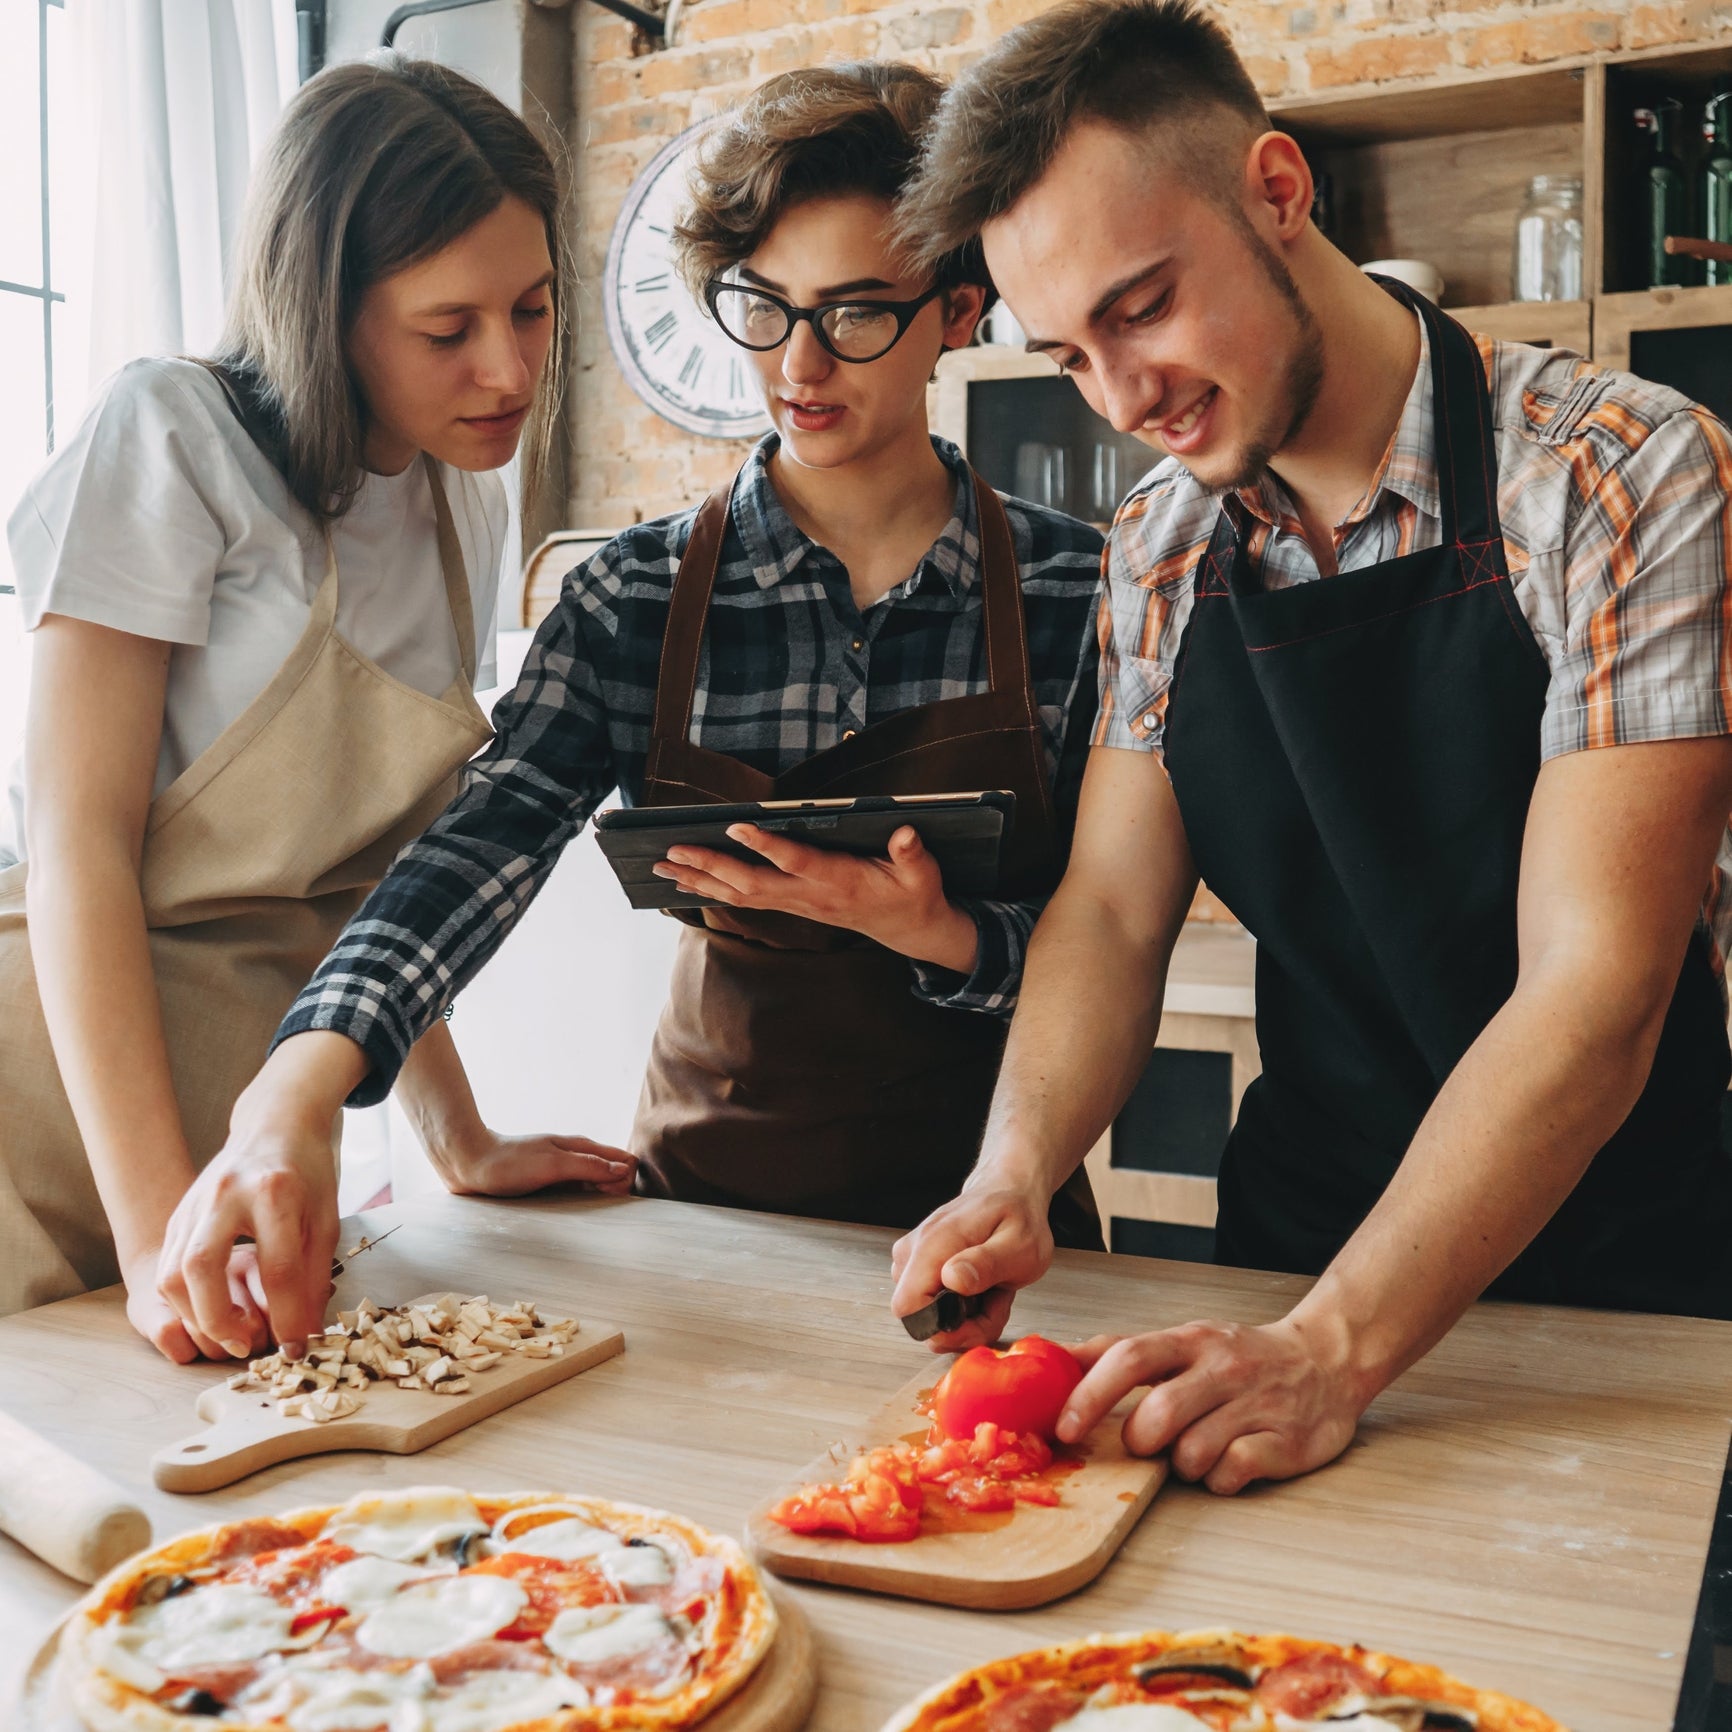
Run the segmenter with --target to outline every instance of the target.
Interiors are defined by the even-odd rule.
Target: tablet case
[[[996,891],[1003,843],[1014,816],[1015,794],[992,791],[944,796],[869,796],[855,799],[607,809],[596,816],[595,834],[634,909],[668,909],[710,906],[709,899],[691,894],[651,870],[674,845],[700,846],[762,864],[762,857],[725,836],[726,827],[744,821],[817,847],[866,856],[884,856],[890,836],[904,824],[914,827],[939,864],[949,895],[988,896]]]

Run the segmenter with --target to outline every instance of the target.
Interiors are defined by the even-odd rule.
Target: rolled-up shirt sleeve
[[[1117,516],[1103,557],[1103,581],[1097,619],[1099,651],[1099,704],[1092,735],[1093,745],[1161,754],[1163,747],[1166,712],[1178,650],[1191,610],[1194,572],[1215,508],[1209,501],[1207,516],[1190,509],[1197,522],[1174,523],[1170,507],[1171,479],[1158,469],[1152,482],[1128,497]]]
[[[347,1104],[369,1106],[388,1095],[411,1048],[504,941],[543,884],[561,852],[618,780],[610,746],[601,678],[586,645],[582,588],[607,581],[612,544],[566,579],[560,601],[536,635],[517,685],[494,709],[495,739],[462,773],[459,794],[421,837],[407,846],[347,926],[281,1024],[272,1046],[296,1034],[323,1029],[346,1035],[365,1050],[373,1067]]]
[[[1700,407],[1683,405],[1651,426],[1615,402],[1585,417],[1568,446],[1581,501],[1562,552],[1536,558],[1524,581],[1546,584],[1563,596],[1564,642],[1549,646],[1552,674],[1542,728],[1543,758],[1602,746],[1721,735],[1732,728],[1732,433]]]
[[[975,921],[978,938],[976,963],[967,976],[928,963],[914,962],[916,995],[942,1006],[1008,1017],[1017,1005],[1028,941],[1049,897],[1041,896],[1016,901],[959,897],[954,902]],[[1082,632],[1078,663],[1058,747],[1053,793],[1061,863],[1068,857],[1097,698],[1097,649],[1091,634]]]

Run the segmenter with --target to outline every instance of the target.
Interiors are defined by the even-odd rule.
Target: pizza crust
[[[670,1538],[693,1556],[714,1559],[723,1569],[714,1642],[703,1649],[697,1677],[665,1698],[637,1701],[625,1706],[572,1708],[536,1720],[513,1722],[510,1732],[622,1732],[625,1727],[664,1732],[694,1726],[744,1687],[776,1638],[777,1612],[753,1563],[736,1542],[668,1512],[595,1498],[538,1492],[505,1496],[468,1494],[489,1526],[513,1510],[553,1505],[629,1539]],[[246,1523],[222,1523],[195,1530],[126,1560],[98,1582],[69,1615],[60,1642],[59,1676],[89,1732],[282,1732],[282,1721],[248,1722],[180,1714],[109,1672],[99,1658],[100,1630],[122,1608],[130,1605],[146,1578],[191,1572],[208,1564]],[[272,1525],[293,1531],[303,1544],[316,1540],[335,1515],[366,1517],[390,1498],[360,1496],[344,1505],[301,1509],[270,1519]]]
[[[1254,1636],[1223,1629],[1197,1631],[1097,1634],[1044,1649],[1028,1651],[966,1670],[930,1689],[885,1723],[880,1732],[971,1732],[977,1716],[993,1698],[1014,1686],[1055,1680],[1091,1689],[1173,1649],[1233,1644],[1255,1668],[1273,1667],[1311,1653],[1339,1654],[1381,1676],[1392,1693],[1470,1708],[1477,1715],[1479,1732],[1568,1732],[1560,1723],[1533,1706],[1509,1696],[1469,1686],[1440,1669],[1357,1647],[1280,1635]]]

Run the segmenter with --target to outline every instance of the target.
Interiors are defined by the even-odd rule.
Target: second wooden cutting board
[[[841,1536],[798,1536],[770,1520],[767,1511],[798,1485],[841,1478],[851,1453],[924,1434],[929,1421],[918,1409],[935,1379],[931,1370],[912,1380],[840,1448],[828,1452],[756,1509],[748,1519],[745,1542],[759,1564],[777,1574],[975,1609],[1006,1610],[1042,1605],[1076,1589],[1099,1574],[1129,1534],[1167,1476],[1167,1461],[1133,1456],[1125,1450],[1119,1433],[1126,1413],[1143,1392],[1139,1390],[1101,1421],[1074,1454],[1083,1457],[1081,1468],[1055,1480],[1061,1501],[1055,1508],[1020,1503],[1011,1515],[962,1518],[961,1525],[896,1543],[866,1543]]]
[[[209,1429],[157,1452],[152,1459],[153,1480],[162,1490],[194,1494],[215,1489],[280,1461],[335,1450],[358,1449],[401,1454],[417,1452],[471,1424],[616,1356],[624,1348],[624,1333],[614,1324],[583,1319],[578,1333],[559,1357],[513,1357],[474,1377],[469,1392],[452,1396],[404,1390],[386,1382],[370,1384],[359,1412],[323,1423],[281,1415],[268,1395],[215,1385],[202,1392],[195,1409]]]

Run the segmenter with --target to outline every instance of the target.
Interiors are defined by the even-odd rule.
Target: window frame
[[[37,0],[38,24],[38,78],[39,164],[41,204],[41,282],[36,284],[19,283],[0,278],[0,293],[15,294],[37,300],[41,304],[44,360],[43,426],[45,439],[44,454],[52,454],[55,446],[53,358],[53,307],[65,300],[64,292],[55,289],[52,268],[50,196],[50,156],[48,49],[48,8],[64,9],[65,0]],[[0,594],[13,594],[13,585],[0,583]]]

